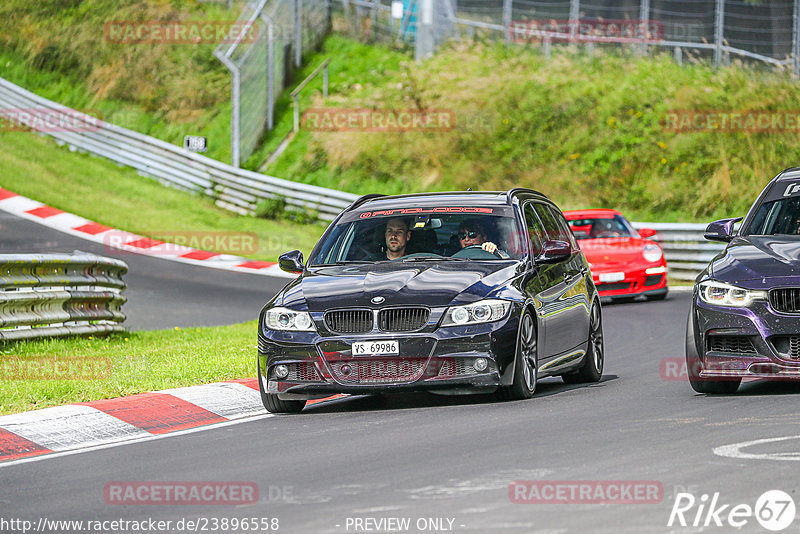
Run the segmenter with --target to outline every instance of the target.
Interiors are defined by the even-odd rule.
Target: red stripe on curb
[[[48,206],[43,206],[26,211],[26,213],[42,218],[47,218],[64,213],[64,211]]]
[[[0,461],[4,461],[49,453],[52,451],[7,430],[0,428]]]
[[[220,254],[211,252],[199,250],[196,250],[180,256],[178,257],[182,258],[198,260],[205,260]]]
[[[307,406],[327,401],[335,400],[336,399],[348,397],[350,395],[344,394],[337,394],[330,397],[325,398],[321,399],[308,400],[306,404]]]
[[[7,190],[0,188],[0,200],[4,200],[10,198],[18,196],[17,194]]]
[[[179,430],[227,421],[227,419],[193,404],[168,394],[156,393],[146,393],[121,398],[101,400],[78,404],[87,405],[153,434],[163,434]]]
[[[165,243],[165,242],[144,237],[140,239],[129,242],[124,244],[126,246],[145,249],[151,248]]]
[[[82,232],[87,234],[94,235],[110,230],[113,228],[94,222],[90,222],[84,225],[74,228],[73,230]]]
[[[251,261],[237,265],[235,267],[254,269],[260,269],[274,266],[277,264],[273,262],[257,261]]]

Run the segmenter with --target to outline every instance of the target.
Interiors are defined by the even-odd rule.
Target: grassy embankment
[[[106,336],[32,341],[0,345],[0,415],[57,405],[130,395],[144,392],[255,376],[255,321],[229,326],[134,332]]]

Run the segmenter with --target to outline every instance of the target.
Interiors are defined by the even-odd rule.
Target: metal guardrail
[[[656,229],[657,233],[652,239],[662,246],[668,265],[668,277],[679,280],[693,281],[715,255],[725,248],[725,243],[707,241],[702,237],[707,224],[691,223],[667,223],[631,222],[636,229],[646,227]]]
[[[34,111],[40,114],[52,113],[56,120],[61,116],[74,117],[82,114],[39,96],[0,78],[0,114],[14,114],[14,119],[34,130],[54,138],[60,144],[67,144],[71,149],[91,153],[134,168],[141,174],[156,179],[164,184],[212,197],[220,207],[242,214],[252,214],[260,201],[282,196],[289,207],[316,211],[320,219],[331,220],[344,208],[356,199],[357,195],[316,186],[298,183],[234,167],[195,153],[188,152],[173,144],[99,120],[84,128],[55,127],[32,116]]]
[[[0,341],[119,331],[124,331],[125,314],[120,310],[126,299],[121,293],[127,287],[122,277],[129,269],[123,261],[80,252],[70,254],[0,254]]]

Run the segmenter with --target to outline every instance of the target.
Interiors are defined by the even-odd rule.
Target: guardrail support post
[[[294,94],[293,99],[293,105],[294,109],[293,114],[293,131],[296,133],[299,129],[299,96]]]
[[[682,65],[682,48],[676,46],[674,49],[674,58],[676,62],[678,65]]]
[[[328,63],[326,63],[324,67],[323,76],[323,97],[326,98],[328,97],[329,77]]]
[[[715,67],[719,68],[721,64],[724,33],[724,22],[725,16],[724,12],[725,8],[725,0],[716,0],[715,23],[715,38],[714,61]]]

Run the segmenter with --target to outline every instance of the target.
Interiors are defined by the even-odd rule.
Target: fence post
[[[580,0],[571,0],[570,7],[569,21],[570,29],[570,42],[574,43],[576,40],[580,14]]]
[[[371,20],[370,23],[370,38],[373,39],[375,38],[375,29],[377,24],[378,14],[378,0],[372,0],[372,3],[370,15]]]
[[[418,62],[433,53],[434,49],[433,22],[433,0],[418,0],[417,31],[415,47],[415,60]]]
[[[303,33],[302,24],[302,0],[294,0],[295,10],[295,22],[294,26],[295,32],[295,65],[298,69],[302,63],[302,31]]]
[[[643,34],[640,49],[641,55],[646,55],[647,51],[647,40],[650,36],[649,34],[650,24],[649,26],[650,18],[650,0],[641,0],[640,9],[640,14],[639,27]]]
[[[274,27],[272,19],[262,13],[267,22],[268,41],[267,84],[267,121],[268,129],[272,130],[274,126],[274,112],[275,102],[274,79],[275,66],[274,47]]]
[[[715,25],[715,40],[714,59],[714,63],[717,68],[721,65],[724,30],[724,22],[725,16],[724,12],[725,8],[725,0],[716,0]]]
[[[800,0],[794,0],[793,4],[793,43],[792,48],[793,70],[795,77],[800,77],[800,27],[798,27],[800,24]]]
[[[511,42],[511,34],[510,36],[512,19],[513,7],[513,0],[503,0],[503,25],[505,34],[505,38],[507,42]]]

